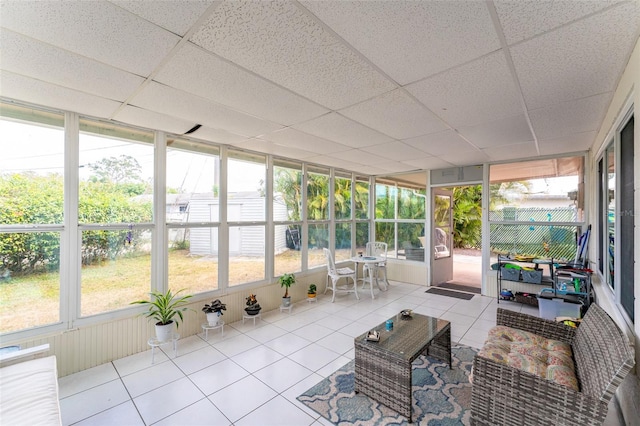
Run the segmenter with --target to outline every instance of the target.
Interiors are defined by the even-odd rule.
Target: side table
[[[155,337],[149,339],[147,344],[151,347],[152,355],[152,364],[154,364],[155,350],[156,348],[166,344],[172,343],[174,352],[174,358],[177,357],[177,342],[181,336],[177,333],[172,333],[170,339],[165,341],[160,341]]]
[[[224,326],[225,324],[223,320],[219,320],[217,325],[209,325],[209,323],[203,323],[201,326],[205,334],[205,340],[209,341],[208,340],[208,331],[211,330],[220,328],[221,330],[221,336],[224,336]]]

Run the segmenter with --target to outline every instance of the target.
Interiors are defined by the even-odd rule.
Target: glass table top
[[[370,331],[356,337],[356,341],[368,345],[372,345],[372,349],[386,352],[407,359],[414,359],[416,355],[423,351],[426,346],[435,338],[441,334],[446,328],[450,327],[450,322],[442,319],[437,318],[414,313],[408,318],[403,317],[400,313],[388,319],[394,322],[392,330],[386,330],[386,321],[371,329],[378,332],[380,340],[376,342],[365,340]]]

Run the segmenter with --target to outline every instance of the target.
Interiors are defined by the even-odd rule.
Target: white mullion
[[[301,200],[301,206],[300,210],[302,225],[301,234],[301,270],[304,271],[308,270],[308,232],[307,197],[307,175],[308,167],[306,163],[303,163],[302,168]]]
[[[227,204],[228,200],[228,153],[227,146],[220,146],[220,164],[219,177],[220,181],[219,194],[219,218],[218,241],[218,286],[220,290],[225,291],[229,288],[229,278],[229,230]]]
[[[154,168],[153,221],[154,225],[152,243],[151,289],[165,292],[169,289],[168,276],[168,256],[167,252],[168,244],[168,239],[166,221],[166,161],[167,157],[166,152],[166,134],[161,131],[155,131],[154,146]]]
[[[266,195],[265,199],[267,220],[265,232],[266,232],[265,257],[265,278],[270,281],[274,274],[274,266],[275,256],[274,252],[275,248],[275,237],[273,203],[273,182],[274,176],[273,157],[269,154],[266,159]]]
[[[78,227],[79,186],[79,117],[77,113],[66,112],[64,122],[64,199],[63,204],[64,228],[60,235],[60,320],[71,329],[80,315],[81,291],[81,233]]]
[[[335,200],[335,169],[330,167],[329,172],[328,188],[329,202],[328,214],[329,224],[328,222],[329,227],[328,231],[329,235],[329,249],[333,253],[335,258],[335,246],[336,240],[335,236],[336,228]]]

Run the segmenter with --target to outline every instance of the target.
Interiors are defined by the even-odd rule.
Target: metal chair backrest
[[[333,257],[333,256],[330,250],[326,248],[323,248],[324,253],[327,260],[327,266],[329,274],[337,275],[336,270],[335,263]]]
[[[366,247],[366,254],[370,256],[383,257],[386,261],[387,257],[387,243],[383,242],[367,242]]]

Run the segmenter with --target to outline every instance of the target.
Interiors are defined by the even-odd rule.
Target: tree
[[[141,183],[144,181],[141,177],[142,169],[138,161],[134,158],[128,155],[121,155],[118,157],[112,157],[104,158],[95,162],[88,164],[94,175],[91,179],[98,182],[110,182],[118,184],[125,183]]]
[[[481,242],[482,220],[482,194],[481,185],[464,187],[455,187],[453,191],[453,197],[454,201],[453,210],[453,243],[455,248],[478,248]]]

